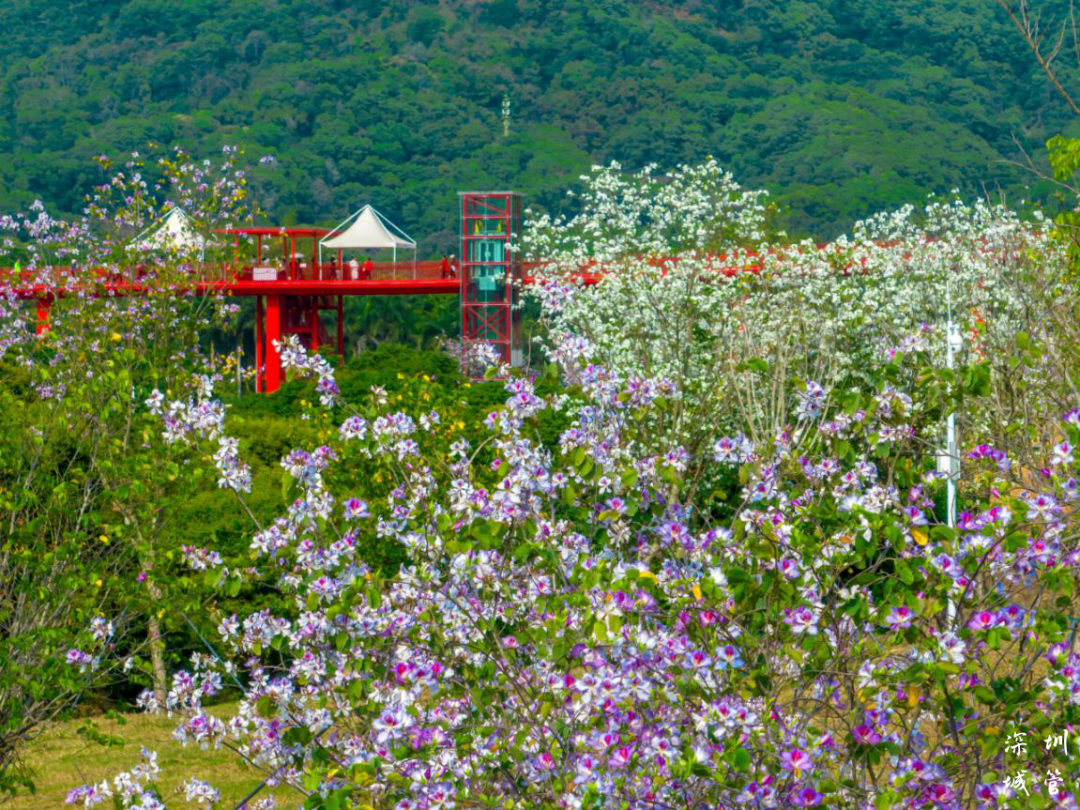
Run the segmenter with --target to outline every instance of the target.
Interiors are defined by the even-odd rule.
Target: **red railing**
[[[434,279],[443,277],[441,261],[426,261],[422,262],[372,262],[369,268],[363,264],[327,262],[318,263],[300,262],[268,263],[259,268],[276,274],[276,280],[339,281]],[[242,268],[234,278],[241,281],[253,280],[256,268],[249,265]]]
[[[368,268],[361,264],[354,266],[347,262],[343,266],[333,262],[316,263],[292,262],[267,263],[261,266],[206,263],[189,264],[181,275],[189,281],[214,284],[228,284],[261,281],[311,281],[330,282],[433,280],[445,278],[443,268],[440,261],[374,263]],[[69,266],[55,266],[37,270],[0,267],[0,286],[29,289],[42,286],[61,288],[79,284],[134,285],[153,275],[151,266],[136,265],[120,271]],[[457,277],[455,267],[451,272]]]
[[[348,282],[354,290],[356,282],[406,282],[412,280],[432,281],[446,278],[441,261],[402,262],[376,262],[367,267],[363,264],[327,262],[318,263],[277,260],[256,267],[250,264],[235,265],[204,262],[188,264],[178,277],[202,285],[244,286],[255,281],[263,285],[277,281],[302,281],[327,283],[330,287],[336,282]],[[0,268],[0,285],[30,294],[43,287],[65,288],[82,284],[101,284],[120,287],[136,286],[153,274],[153,266],[134,265],[119,271],[69,266],[55,266],[42,270],[21,269],[17,276],[13,268]],[[716,256],[714,270],[726,276],[747,272],[756,273],[760,268],[750,253],[738,266],[727,265],[725,256]],[[594,283],[605,273],[603,263],[591,262],[579,269],[580,276],[588,283]],[[521,264],[525,283],[535,282],[534,270],[548,263],[540,261],[526,261]],[[660,267],[676,262],[678,258],[654,258],[647,261],[651,265]],[[450,278],[457,279],[457,266],[451,268]]]

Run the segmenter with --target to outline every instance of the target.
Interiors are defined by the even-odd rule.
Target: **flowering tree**
[[[414,396],[391,402],[382,392],[345,402],[329,365],[290,341],[280,346],[286,366],[314,377],[325,413],[312,419],[323,441],[285,454],[289,507],[276,521],[254,525],[250,559],[225,559],[214,549],[183,548],[187,565],[221,588],[246,580],[272,582],[291,600],[285,607],[216,614],[215,655],[197,655],[164,696],[147,693],[145,704],[178,714],[177,739],[194,745],[228,744],[317,807],[428,808],[970,807],[1027,806],[1025,772],[1057,774],[1055,801],[1071,807],[1077,770],[1051,740],[1076,719],[1077,660],[1068,618],[1078,553],[1075,530],[1077,410],[1050,421],[1051,387],[1036,384],[1046,369],[1075,376],[1074,349],[1053,322],[1031,317],[1044,291],[1061,289],[1052,269],[1061,255],[1040,221],[1024,225],[1004,209],[948,204],[871,220],[829,247],[764,245],[762,195],[740,190],[714,163],[662,178],[600,170],[574,220],[537,222],[527,241],[556,259],[542,274],[548,352],[566,384],[544,395],[533,377],[513,377],[483,426],[465,425],[451,407]],[[194,479],[202,458],[212,458],[217,483],[244,500],[252,475],[207,381],[181,377],[138,394],[135,405],[148,449]],[[970,436],[960,516],[947,526],[935,456],[944,418],[959,412]],[[999,406],[1002,368],[1021,367],[1046,429],[1031,435],[1021,459],[1001,442],[1010,416]],[[72,791],[71,802],[161,807],[149,755],[135,771]],[[973,338],[950,370],[942,363],[947,310]],[[365,548],[375,541],[394,544],[404,561],[396,572],[372,568]],[[221,720],[205,708],[229,683],[244,692],[234,716]],[[184,785],[185,798],[211,804],[220,801],[210,775]],[[595,260],[604,276],[588,289],[573,278]],[[70,668],[94,661],[93,652],[75,648]],[[1033,272],[1051,281],[1023,291]],[[753,274],[723,271],[753,261]]]
[[[1008,343],[1031,322],[1031,297],[1022,291],[1034,264],[1045,270],[1063,265],[1064,248],[1049,239],[1049,224],[1038,217],[1027,223],[1002,206],[932,203],[919,210],[909,207],[859,223],[852,234],[822,247],[812,243],[778,244],[766,240],[763,193],[743,190],[713,162],[659,176],[651,169],[629,177],[616,165],[596,169],[585,180],[577,215],[571,219],[537,216],[525,227],[524,248],[532,256],[551,260],[536,271],[542,282],[528,290],[540,303],[547,333],[560,341],[563,357],[547,346],[554,359],[599,363],[621,374],[678,380],[680,399],[669,421],[654,428],[668,440],[696,450],[708,445],[715,430],[745,431],[757,442],[768,441],[785,424],[799,380],[815,380],[827,386],[866,385],[860,374],[925,322],[942,332],[950,318],[961,331],[981,330],[972,349]],[[582,270],[600,273],[596,284],[582,284]],[[943,342],[934,347],[944,366]]]
[[[143,643],[130,632],[141,624],[148,637],[151,671],[165,693],[161,613],[166,590],[162,567],[179,553],[165,547],[169,500],[196,484],[201,470],[186,463],[163,438],[156,418],[141,402],[154,387],[178,386],[203,366],[197,334],[231,313],[221,300],[188,295],[205,271],[202,261],[216,256],[212,244],[148,244],[137,236],[158,223],[164,198],[174,200],[200,228],[233,220],[246,212],[242,170],[230,150],[220,164],[192,164],[181,153],[148,168],[135,156],[89,197],[84,215],[73,222],[54,219],[39,204],[26,216],[1,218],[3,263],[16,267],[0,279],[0,496],[4,518],[0,527],[0,747],[0,791],[26,784],[17,768],[20,748],[45,720],[67,710],[122,659],[141,669]],[[26,295],[51,303],[51,330],[39,336],[24,315]],[[118,298],[111,293],[118,281],[132,281],[136,262],[148,295]]]
[[[809,382],[795,399],[784,430],[760,446],[741,436],[721,437],[697,460],[683,447],[653,452],[652,422],[676,401],[671,383],[625,378],[596,366],[579,371],[581,408],[554,448],[537,440],[536,418],[564,397],[540,398],[527,378],[508,381],[506,404],[489,415],[486,440],[469,443],[436,412],[396,409],[374,400],[341,414],[338,431],[317,449],[293,451],[281,461],[296,485],[288,512],[253,535],[252,549],[294,602],[291,611],[219,616],[226,664],[204,655],[175,677],[166,706],[181,716],[177,738],[201,745],[229,744],[308,796],[308,807],[927,807],[1020,806],[1021,793],[1003,780],[1020,766],[1077,775],[1066,755],[1040,743],[1053,726],[1074,721],[1070,631],[1058,606],[1070,597],[1078,550],[1069,530],[1076,488],[1070,447],[1057,448],[1050,474],[1026,489],[1002,483],[1011,468],[1006,454],[986,445],[970,453],[981,479],[954,531],[933,516],[941,480],[927,465],[925,444],[943,415],[979,392],[935,367],[929,352],[934,336],[925,333],[872,371],[870,388],[831,391]],[[176,441],[214,440],[219,483],[243,495],[249,473],[204,394],[189,403],[151,401]],[[157,806],[150,786],[124,778],[75,790],[71,798],[91,806],[113,793],[130,805]],[[368,536],[392,537],[408,556],[399,573],[384,580],[362,562],[362,546]],[[326,405],[337,399],[331,368],[293,344],[283,347],[286,364],[318,377]],[[235,677],[246,690],[235,716],[219,721],[203,705]],[[351,496],[359,469],[388,481],[386,495],[369,503]],[[688,472],[696,463],[711,468],[720,483],[687,503]],[[220,557],[205,549],[188,554],[192,567],[222,570]],[[1073,443],[1080,440],[1074,412],[1061,425]],[[1034,738],[1019,754],[1008,746],[1021,733]],[[213,790],[199,782],[199,796],[213,801]]]

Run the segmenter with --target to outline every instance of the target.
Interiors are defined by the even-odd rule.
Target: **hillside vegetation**
[[[666,167],[714,154],[746,184],[768,186],[790,210],[780,222],[798,232],[828,236],[860,216],[957,187],[970,194],[1005,188],[1016,202],[1031,176],[1002,162],[1019,156],[1013,137],[1033,151],[1066,126],[1066,113],[1002,12],[993,2],[928,0],[666,0],[441,0],[14,0],[0,5],[0,106],[0,211],[24,206],[37,197],[70,212],[93,178],[89,156],[177,143],[206,154],[229,142],[278,157],[278,167],[260,180],[270,214],[281,222],[331,223],[370,199],[423,238],[430,249],[449,249],[455,225],[455,191],[469,187],[514,186],[541,206],[559,206],[562,190],[592,163],[616,159],[633,168],[652,161]],[[504,137],[500,113],[504,94],[512,101],[510,136]],[[1068,10],[1056,0],[1043,8],[1048,18]]]

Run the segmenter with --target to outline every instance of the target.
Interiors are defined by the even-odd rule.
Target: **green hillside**
[[[279,161],[257,179],[267,208],[278,222],[330,223],[370,199],[436,249],[452,241],[456,189],[513,185],[544,207],[562,205],[561,192],[590,163],[617,159],[629,166],[696,161],[715,154],[746,184],[765,184],[790,209],[783,222],[796,231],[826,236],[862,215],[957,187],[971,194],[1002,188],[1018,199],[1031,177],[1002,161],[1018,157],[1014,136],[1034,151],[1070,120],[999,8],[989,0],[662,0],[362,0],[6,0],[0,7],[0,212],[24,206],[37,197],[70,212],[95,176],[89,157],[161,143],[209,153],[231,142]],[[510,135],[504,138],[500,112],[504,93],[512,100]]]

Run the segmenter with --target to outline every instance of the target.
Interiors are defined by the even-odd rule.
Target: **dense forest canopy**
[[[616,159],[633,168],[654,161],[664,167],[714,154],[746,184],[768,186],[788,211],[781,222],[795,232],[828,236],[860,216],[957,187],[969,194],[1005,190],[1014,202],[1030,193],[1031,175],[1004,161],[1020,157],[1015,141],[1036,152],[1050,135],[1068,129],[1067,113],[997,4],[975,0],[664,0],[441,0],[10,0],[0,5],[0,154],[0,211],[27,206],[34,198],[71,212],[93,179],[92,155],[176,144],[208,154],[231,142],[279,161],[259,182],[267,211],[275,221],[331,224],[370,199],[433,248],[449,248],[455,226],[455,191],[468,187],[514,186],[548,209],[562,204],[562,192],[589,164]],[[504,136],[501,114],[504,95],[511,101],[510,135]],[[1056,0],[1043,8],[1048,20],[1068,9]]]

